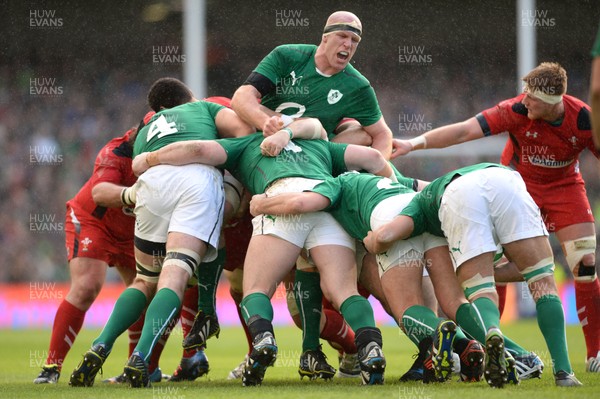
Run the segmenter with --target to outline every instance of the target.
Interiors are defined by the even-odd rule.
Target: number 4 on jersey
[[[156,136],[160,138],[166,135],[172,134],[178,132],[175,122],[167,122],[166,118],[162,115],[154,121],[150,126],[147,136],[147,143]]]

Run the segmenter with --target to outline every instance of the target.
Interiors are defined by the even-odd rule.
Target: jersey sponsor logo
[[[328,103],[331,105],[335,104],[340,101],[340,100],[343,96],[343,95],[340,91],[335,89],[331,89],[328,94],[327,99]]]
[[[524,158],[527,162],[531,164],[537,166],[549,168],[561,168],[573,163],[573,159],[570,160],[560,161],[555,160],[554,155],[529,155]]]

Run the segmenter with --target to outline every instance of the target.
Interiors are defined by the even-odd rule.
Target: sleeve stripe
[[[490,129],[489,125],[482,113],[476,114],[476,118],[483,132],[484,136],[490,136],[492,133]]]

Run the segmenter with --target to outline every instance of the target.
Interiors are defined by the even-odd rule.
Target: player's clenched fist
[[[250,206],[249,210],[252,216],[257,216],[261,214],[260,209],[260,205],[262,200],[266,198],[266,194],[258,194],[253,196],[250,202]]]
[[[291,123],[293,122],[293,118],[287,115],[283,115],[279,116],[271,116],[265,123],[263,127],[263,135],[266,137],[270,136],[274,134]]]

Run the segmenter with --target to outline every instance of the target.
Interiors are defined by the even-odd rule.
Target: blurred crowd
[[[117,69],[104,74],[99,71],[86,77],[26,70],[15,71],[4,66],[0,71],[0,196],[0,244],[3,249],[3,265],[0,269],[0,282],[25,281],[45,281],[68,280],[64,234],[65,202],[75,194],[91,174],[96,153],[110,138],[120,135],[140,120],[146,108],[144,101],[147,84],[134,74],[129,74]]]

